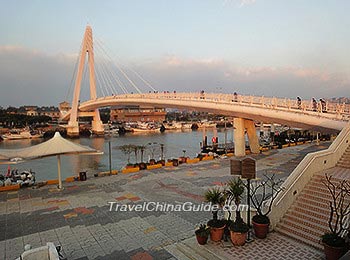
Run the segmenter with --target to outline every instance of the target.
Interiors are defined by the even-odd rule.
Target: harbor
[[[194,164],[183,164],[178,167],[167,167],[139,172],[95,178],[82,182],[65,183],[63,191],[58,191],[52,186],[45,186],[39,189],[24,189],[7,193],[0,193],[0,259],[14,259],[19,256],[26,244],[31,244],[34,248],[50,242],[61,246],[63,255],[69,259],[133,259],[133,257],[150,257],[156,259],[176,259],[184,259],[179,250],[180,246],[187,248],[186,257],[198,258],[198,245],[192,241],[195,226],[210,219],[211,213],[200,211],[195,213],[183,211],[174,212],[148,211],[110,211],[110,202],[133,204],[141,204],[148,201],[158,201],[162,203],[179,203],[190,202],[196,204],[204,200],[203,193],[209,187],[227,182],[230,178],[230,159],[218,159]],[[303,259],[322,259],[322,253],[313,248],[282,236],[275,232],[266,240],[257,240],[240,250],[233,246],[222,249],[221,245],[211,242],[200,250],[208,260],[214,255],[220,259],[243,259],[248,254],[259,259],[261,252],[256,251],[256,247],[274,248],[267,257],[278,257],[282,254],[289,260],[299,256]],[[286,179],[306,154],[328,147],[329,141],[319,145],[307,144],[275,150],[252,156],[257,160],[257,171],[259,177],[266,171],[277,174],[279,178]]]

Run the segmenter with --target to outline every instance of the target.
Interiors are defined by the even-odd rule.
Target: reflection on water
[[[186,131],[182,132],[176,131],[167,131],[163,133],[146,133],[128,134],[124,136],[85,138],[71,139],[71,141],[95,148],[105,153],[102,155],[73,155],[61,156],[61,163],[62,179],[73,175],[77,175],[80,171],[88,171],[88,175],[102,171],[107,171],[109,167],[108,143],[111,142],[112,152],[112,169],[121,169],[127,164],[127,156],[121,152],[118,147],[126,144],[145,145],[147,148],[144,153],[143,157],[145,161],[154,154],[154,158],[159,159],[161,156],[161,148],[160,144],[164,144],[164,155],[165,159],[176,158],[183,155],[183,150],[186,150],[186,156],[195,157],[200,150],[200,142],[202,142],[203,135],[202,131]],[[27,170],[32,169],[36,174],[37,180],[57,179],[57,159],[55,156],[29,161],[15,165],[11,165],[12,168],[16,168],[20,170]],[[0,142],[0,149],[11,149],[31,146],[44,141],[43,139],[36,139],[34,140],[22,140],[4,141]],[[233,128],[227,130],[227,142],[230,143],[233,139]],[[223,130],[218,131],[219,144],[224,142],[225,134]],[[209,145],[213,134],[213,130],[207,130],[208,141]],[[7,165],[0,165],[0,171],[3,173],[7,172]],[[132,164],[136,161],[134,153],[130,156]],[[140,161],[140,153],[137,160]]]

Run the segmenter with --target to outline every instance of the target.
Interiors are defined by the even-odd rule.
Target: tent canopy
[[[95,149],[72,142],[62,137],[59,132],[56,132],[53,138],[45,142],[29,147],[17,149],[0,149],[0,160],[9,160],[15,158],[28,159],[32,159],[50,156],[70,154],[78,154],[95,153],[99,152]]]
[[[56,132],[53,138],[47,141],[40,144],[29,147],[17,149],[0,149],[0,160],[14,161],[18,161],[22,159],[33,159],[51,156],[57,156],[58,162],[58,177],[59,183],[58,188],[61,189],[62,188],[61,169],[60,155],[79,154],[91,154],[89,155],[98,154],[103,154],[103,152],[100,152],[95,149],[89,147],[74,143],[70,141],[65,139],[61,136],[59,132]]]

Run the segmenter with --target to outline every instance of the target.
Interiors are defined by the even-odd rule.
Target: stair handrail
[[[343,129],[338,136],[329,147],[328,149],[320,151],[307,154],[305,157],[297,166],[282,185],[283,191],[280,196],[282,198],[276,198],[276,202],[275,205],[277,206],[286,195],[287,193],[294,185],[308,168],[309,166],[315,159],[316,158],[328,153],[332,153],[338,150],[344,139],[346,139],[347,135],[350,131],[350,127],[348,126],[343,128]],[[300,172],[299,170],[306,162],[307,161],[308,161],[306,167],[304,167]],[[293,178],[294,176],[294,180],[290,185],[290,178]]]
[[[293,171],[288,177],[285,181],[282,186],[283,191],[278,195],[273,206],[274,207],[280,206],[279,209],[273,210],[271,215],[271,219],[273,223],[273,227],[277,223],[291,205],[292,201],[286,197],[288,194],[292,196],[296,194],[290,194],[291,191],[303,176],[309,177],[311,178],[316,171],[309,174],[310,176],[304,174],[310,169],[316,159],[319,159],[325,156],[335,156],[338,150],[342,148],[345,151],[344,145],[349,146],[350,144],[350,124],[348,123],[342,130],[337,137],[329,147],[328,149],[320,151],[307,154],[304,158]],[[339,158],[333,158],[333,162],[327,163],[328,158],[324,160],[323,170],[334,167],[341,157],[341,154]],[[281,204],[284,200],[286,202],[282,205]],[[281,209],[282,206],[285,209]],[[304,182],[304,187],[306,184]]]

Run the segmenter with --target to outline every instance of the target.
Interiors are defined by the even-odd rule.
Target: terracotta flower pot
[[[269,224],[263,224],[257,223],[253,221],[252,223],[253,223],[254,232],[256,237],[262,239],[266,238],[267,234],[269,230]]]
[[[200,245],[203,245],[207,243],[208,237],[209,236],[202,236],[196,235],[197,241]]]
[[[231,243],[232,241],[233,245],[239,246],[243,246],[245,244],[247,237],[247,233],[242,233],[238,232],[230,231]]]
[[[211,227],[210,230],[210,239],[215,242],[220,241],[222,239],[224,232],[224,230],[225,226],[219,228],[213,227]]]
[[[325,243],[323,243],[324,247],[324,251],[326,258],[326,260],[338,260],[345,252],[345,248],[343,247],[334,247],[330,246]]]

